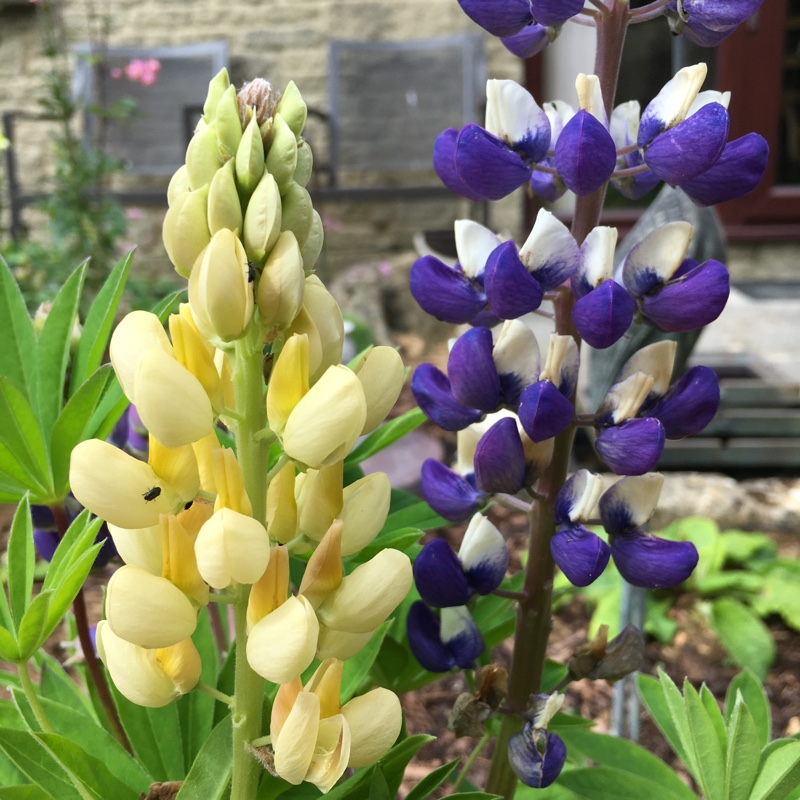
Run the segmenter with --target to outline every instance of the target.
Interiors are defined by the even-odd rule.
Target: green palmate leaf
[[[558,782],[555,783],[543,789],[534,788],[526,786],[519,782],[514,796],[515,800],[575,800],[578,796]]]
[[[40,787],[31,784],[21,785],[12,785],[4,783],[4,788],[0,785],[0,800],[53,800],[53,796]]]
[[[177,795],[178,800],[219,800],[226,796],[231,774],[232,754],[232,734],[230,717],[226,717],[214,728],[191,767]]]
[[[726,767],[724,800],[747,800],[757,775],[760,750],[757,731],[753,719],[744,702],[741,693],[737,693],[737,697],[728,725],[728,744],[726,758]]]
[[[800,783],[800,741],[786,740],[778,740],[763,750],[759,769],[759,773],[748,800],[785,800],[795,791]]]
[[[28,401],[19,389],[6,376],[0,376],[0,440],[17,460],[20,470],[24,470],[26,484],[35,496],[48,500],[52,492],[52,480],[47,450],[38,419]],[[8,473],[13,477],[20,473]]]
[[[725,753],[720,744],[714,724],[699,695],[687,679],[684,683],[684,699],[689,730],[696,758],[697,770],[695,776],[702,788],[706,800],[721,800],[724,790],[725,764]]]
[[[71,397],[84,382],[101,364],[128,276],[133,257],[132,252],[122,258],[111,272],[93,302],[84,324],[80,340],[73,359],[70,387]]]
[[[761,595],[752,601],[753,609],[760,615],[779,614],[787,625],[795,630],[800,630],[800,564],[797,560],[781,559],[775,561],[764,574]]]
[[[672,605],[672,598],[656,599],[649,592],[646,601],[646,615],[644,628],[645,632],[652,636],[662,643],[668,643],[672,642],[678,629],[678,623],[669,617],[668,613]]]
[[[710,595],[734,592],[742,592],[748,594],[754,594],[762,590],[764,583],[764,578],[760,575],[739,570],[713,573],[698,578],[695,582],[695,586],[700,593]]]
[[[4,699],[0,699],[0,728],[9,728],[15,730],[28,730],[28,726],[16,706],[12,701]],[[0,760],[0,775],[2,775],[2,767],[6,764],[5,760]],[[21,690],[14,688],[11,692]]]
[[[412,790],[406,795],[406,800],[425,800],[434,791],[449,779],[450,775],[454,772],[460,763],[460,759],[456,759],[435,769],[420,780]]]
[[[71,274],[62,287],[54,301],[38,337],[36,354],[37,378],[38,383],[37,408],[38,416],[47,440],[66,396],[65,379],[70,356],[71,335],[75,324],[78,320],[78,310],[81,292],[88,262],[84,262]]]
[[[20,656],[20,659],[24,661],[32,657],[49,635],[47,628],[47,621],[52,595],[52,590],[45,590],[36,596],[31,603],[25,613],[20,624],[17,637]]]
[[[29,500],[26,495],[19,503],[12,522],[8,545],[8,579],[10,608],[15,631],[19,630],[20,623],[31,601],[35,558]]]
[[[591,768],[580,768],[562,772],[558,780],[558,785],[569,789],[575,796],[588,800],[640,800],[647,797],[656,798],[665,798],[678,797],[664,792],[663,788],[657,781],[620,769],[608,766],[600,766]]]
[[[33,733],[7,729],[0,729],[0,748],[8,759],[32,782],[59,800],[83,800],[71,782],[62,766],[48,753],[42,749],[41,743]]]
[[[341,704],[348,702],[358,690],[367,677],[377,657],[384,639],[391,625],[391,621],[386,621],[380,625],[364,648],[351,658],[347,659],[344,663],[340,695]]]
[[[11,452],[4,444],[0,441],[0,503],[7,504],[15,504],[31,489],[27,476]]]
[[[114,385],[115,379],[114,372],[110,365],[105,365],[97,370],[90,378],[81,385],[66,404],[55,423],[53,428],[50,447],[54,486],[59,494],[66,494],[68,480],[71,451],[79,442],[92,436],[94,432],[90,426],[99,405],[110,388]]]
[[[562,729],[559,733],[566,745],[572,759],[575,750],[586,758],[598,764],[651,781],[659,786],[657,796],[663,800],[694,800],[695,796],[669,766],[648,751],[632,742],[605,734],[594,733],[583,727],[573,726]]]
[[[88,426],[88,430],[93,432],[91,438],[106,439],[111,433],[122,415],[130,404],[124,394],[118,381],[113,380],[100,401]]]
[[[4,260],[0,256],[0,317],[3,321],[2,331],[3,337],[0,343],[0,375],[6,376],[18,387],[29,402],[36,398],[36,382],[35,369],[36,339],[32,323],[22,295],[13,276]]]
[[[769,741],[771,733],[771,715],[769,703],[762,685],[756,676],[750,670],[745,670],[734,677],[728,687],[725,705],[725,719],[729,724],[737,699],[737,695],[740,694],[752,718],[757,735],[757,743],[760,748],[765,747]]]
[[[722,598],[714,601],[711,608],[711,626],[736,663],[740,666],[752,670],[761,680],[765,678],[775,656],[775,645],[769,630],[758,616],[740,602],[729,598]]]
[[[726,562],[733,562],[751,570],[754,564],[774,558],[777,552],[777,547],[770,537],[764,534],[759,534],[747,531],[733,530],[726,530],[721,533],[724,545]]]
[[[178,302],[184,298],[186,294],[186,289],[175,290],[167,295],[157,302],[155,306],[151,309],[151,313],[156,314],[162,323],[165,323],[170,314],[174,309]]]
[[[714,728],[719,745],[723,753],[727,750],[728,745],[726,728],[726,724],[718,704],[714,696],[703,682],[699,693],[701,701]]]
[[[398,417],[388,421],[370,434],[348,455],[347,462],[358,463],[389,446],[420,426],[427,419],[421,409],[413,408]]]

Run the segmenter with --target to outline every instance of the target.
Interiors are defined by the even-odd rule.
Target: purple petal
[[[476,327],[463,334],[453,345],[448,360],[448,373],[453,395],[457,401],[463,405],[489,412],[496,410],[500,402],[501,392],[500,380],[492,357],[493,343],[492,333],[488,328]]]
[[[514,241],[508,241],[496,248],[489,257],[484,276],[485,289],[492,311],[502,319],[516,319],[540,307],[543,296],[543,290],[540,284],[528,271],[520,259]]]
[[[644,160],[654,174],[671,185],[679,185],[707,171],[720,157],[727,141],[729,129],[729,118],[727,110],[718,103],[708,103],[682,122],[658,135],[645,150]]]
[[[554,154],[554,161],[560,177],[568,188],[579,195],[588,195],[602,186],[610,177],[616,165],[616,148],[610,134],[599,121],[585,110],[580,110],[566,123],[556,144]]]
[[[642,198],[656,186],[660,182],[660,178],[651,171],[646,172],[623,178],[618,178],[612,177],[611,184],[622,196],[632,200],[637,200]]]
[[[420,307],[429,314],[439,319],[452,324],[463,324],[468,322],[486,306],[486,297],[474,287],[469,278],[462,272],[445,264],[434,256],[428,255],[417,260],[412,267],[410,273],[410,290]]]
[[[511,36],[532,21],[529,0],[458,0],[459,4],[466,15],[476,23],[494,36],[503,37]]]
[[[434,459],[427,459],[423,464],[421,470],[421,490],[424,498],[433,509],[443,517],[454,522],[466,520],[478,510],[484,498],[466,479]]]
[[[441,133],[435,141],[433,153],[433,165],[437,174],[444,184],[452,191],[475,202],[485,201],[487,198],[466,185],[459,175],[456,165],[456,147],[459,131],[454,128],[450,128]]]
[[[612,280],[606,280],[595,289],[577,300],[573,308],[573,320],[583,339],[594,348],[601,349],[609,347],[620,339],[632,324],[635,308],[635,302],[625,288]]]
[[[474,662],[483,652],[485,648],[484,640],[469,611],[466,607],[449,607],[441,609],[441,640],[450,653],[456,665],[462,668],[470,668],[474,666]]]
[[[34,528],[33,533],[33,538],[36,551],[41,558],[48,562],[52,560],[59,543],[59,538],[56,530],[49,530],[38,528]]]
[[[571,583],[576,586],[586,586],[592,583],[605,569],[611,553],[609,546],[597,535],[580,525],[573,525],[559,529],[552,538],[550,544],[551,553],[555,562],[562,570]]]
[[[440,628],[441,624],[438,616],[427,606],[421,601],[416,601],[410,606],[407,618],[407,633],[410,649],[417,661],[427,670],[431,672],[445,672],[456,666],[453,656],[440,639]]]
[[[53,512],[49,506],[32,504],[30,507],[31,520],[34,528],[38,528],[50,530],[55,530],[57,526]]]
[[[446,540],[442,539],[435,539],[426,544],[415,559],[413,567],[414,582],[421,597],[428,605],[439,608],[450,606],[461,606],[467,603],[472,593],[459,560]]]
[[[761,180],[766,170],[769,152],[769,145],[763,137],[756,133],[750,133],[727,144],[718,160],[707,170],[689,181],[682,183],[681,187],[698,205],[708,206],[743,196],[753,190]]]
[[[539,442],[549,439],[557,435],[567,428],[572,421],[574,414],[574,409],[571,402],[565,397],[551,381],[542,380],[524,389],[520,397],[520,403],[518,413],[521,425],[532,441]]]
[[[563,23],[580,12],[584,4],[584,0],[530,0],[530,9],[534,20],[541,25],[550,26],[557,26]]]
[[[113,429],[107,440],[117,448],[123,448],[127,442],[130,426],[130,421],[128,413],[128,408],[120,417]]]
[[[547,27],[532,23],[514,34],[501,39],[504,46],[514,55],[522,59],[528,59],[543,51],[550,42]]]
[[[718,46],[721,42],[735,31],[736,26],[723,29],[724,30],[713,30],[697,22],[690,22],[681,32],[686,39],[702,47],[710,48]]]
[[[454,431],[461,430],[480,420],[483,414],[479,409],[466,408],[457,402],[453,396],[449,380],[446,375],[431,364],[422,364],[415,370],[411,384],[412,392],[417,403],[429,419],[445,430]]]
[[[724,308],[728,298],[730,289],[730,278],[726,266],[717,260],[709,259],[675,281],[670,281],[658,291],[645,295],[642,299],[642,312],[647,319],[660,329],[672,332],[684,332],[698,329],[718,318]]]
[[[502,534],[483,514],[477,514],[471,519],[458,553],[463,570],[472,589],[480,594],[485,595],[495,590],[503,580],[509,563],[509,552]]]
[[[475,194],[488,200],[499,200],[530,181],[531,168],[502,140],[494,136],[476,124],[471,123],[464,127],[458,137],[455,158],[456,168],[461,181]]]
[[[629,584],[646,588],[668,588],[680,584],[690,576],[698,561],[698,553],[694,545],[690,542],[666,540],[637,531],[631,533],[612,536],[611,552],[619,572]]]
[[[476,482],[479,489],[488,493],[501,493],[516,494],[523,486],[526,470],[525,454],[515,420],[507,417],[494,424],[482,437],[476,447],[473,459]]]
[[[553,202],[563,196],[567,190],[566,186],[559,176],[541,171],[534,170],[531,175],[530,184],[531,190],[547,202]],[[540,164],[550,167],[554,167],[554,160],[551,158],[545,158]]]
[[[566,747],[561,739],[555,734],[548,734],[544,731],[535,729],[532,722],[527,722],[521,731],[511,736],[508,745],[508,759],[513,771],[522,783],[533,788],[545,788],[554,782],[560,773],[566,760]]]
[[[710,368],[703,366],[696,366],[691,369],[669,388],[665,395],[661,398],[645,412],[645,416],[657,418],[665,428],[666,439],[679,439],[694,435],[701,431],[716,415],[720,402],[720,391],[716,373]]]
[[[764,0],[684,0],[684,11],[689,17],[689,26],[699,24],[711,30],[721,31],[735,28],[755,14]]]
[[[595,445],[598,453],[613,472],[618,475],[641,475],[651,470],[659,460],[664,446],[665,436],[664,428],[658,420],[651,418],[646,419],[630,419],[619,425],[606,428],[600,431]]]

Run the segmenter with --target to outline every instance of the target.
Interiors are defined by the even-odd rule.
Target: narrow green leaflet
[[[3,321],[3,339],[0,343],[0,375],[7,376],[21,391],[28,401],[32,401],[36,396],[35,356],[36,352],[36,339],[32,323],[23,297],[15,280],[4,259],[0,256],[0,317]]]
[[[724,800],[747,800],[757,775],[760,751],[757,731],[752,717],[739,692],[728,724],[728,744],[726,758],[726,770]]]
[[[232,734],[230,717],[226,717],[213,730],[191,767],[177,795],[177,800],[219,800],[226,796],[231,774],[232,752]]]
[[[75,324],[78,320],[78,310],[81,292],[88,262],[83,262],[66,280],[55,299],[38,336],[36,355],[38,390],[36,409],[45,437],[48,438],[65,399],[65,390],[64,385],[70,354],[71,335]]]
[[[742,667],[750,669],[762,680],[766,678],[769,669],[774,661],[775,653],[775,645],[769,630],[759,617],[741,603],[729,598],[721,598],[714,601],[711,608],[711,626],[735,662]]]
[[[751,671],[745,670],[734,677],[727,689],[725,705],[725,718],[727,723],[730,719],[734,709],[738,693],[740,693],[752,717],[758,737],[757,741],[760,748],[764,747],[768,744],[771,733],[771,713],[769,703],[761,683]]]
[[[0,441],[0,503],[9,504],[16,504],[30,489],[29,477],[9,448]]]
[[[25,785],[10,785],[0,786],[0,800],[53,800],[53,796],[40,787],[29,784]]]
[[[370,800],[393,800],[394,794],[391,793],[384,774],[380,767],[377,764],[372,770],[369,789],[369,794]]]
[[[689,730],[696,759],[697,771],[693,774],[702,787],[706,800],[721,800],[724,790],[725,754],[721,746],[713,723],[697,692],[687,679],[684,683],[684,700]]]
[[[71,450],[81,441],[93,435],[91,424],[96,410],[110,388],[114,385],[115,379],[114,372],[110,365],[105,365],[97,370],[90,378],[81,385],[65,405],[53,427],[51,438],[50,451],[53,475],[53,482],[57,492],[65,494],[68,481]]]
[[[67,776],[62,766],[46,752],[42,748],[41,744],[31,732],[7,729],[0,729],[0,748],[16,767],[31,781],[59,800],[83,800]]]
[[[748,800],[783,800],[796,790],[800,782],[800,741],[780,740],[771,747],[766,748],[766,758],[763,753],[758,777]]]
[[[35,559],[29,501],[26,495],[19,504],[12,522],[8,545],[8,579],[10,608],[15,631],[19,631],[19,626],[31,600]]]
[[[701,701],[707,712],[716,733],[720,748],[723,753],[727,750],[728,745],[725,720],[714,696],[704,683],[701,687],[699,692]]]
[[[412,790],[406,795],[406,800],[426,800],[432,792],[444,783],[456,769],[460,763],[460,759],[456,759],[435,769],[422,778]]]
[[[340,701],[343,705],[350,700],[368,676],[374,662],[377,657],[384,639],[391,625],[391,621],[384,621],[375,631],[366,646],[354,656],[344,661],[342,680],[340,692]]]
[[[55,588],[60,585],[69,572],[73,571],[76,564],[92,545],[103,522],[98,519],[92,520],[89,511],[84,509],[73,521],[55,551],[43,583],[42,589]]]
[[[501,800],[501,796],[478,791],[473,792],[459,792],[448,796],[449,800]]]
[[[25,661],[32,657],[47,638],[50,633],[47,629],[48,615],[53,590],[45,590],[36,596],[30,604],[25,613],[19,626],[17,639],[21,661]]]
[[[347,463],[359,463],[369,457],[389,446],[420,426],[427,419],[421,409],[414,407],[400,416],[386,422],[366,437],[347,457]]]
[[[96,721],[91,703],[75,682],[64,670],[62,666],[58,661],[47,654],[43,654],[40,678],[39,690],[41,697],[72,709],[81,715]]]
[[[83,383],[101,364],[110,336],[118,307],[123,293],[133,258],[133,251],[122,258],[113,269],[95,298],[85,320],[80,340],[74,356],[71,373],[70,396],[74,395],[76,391]]]
[[[4,628],[0,628],[0,659],[9,663],[17,663],[21,660],[19,649],[14,636],[9,631]]]
[[[575,769],[562,772],[558,780],[558,785],[565,787],[584,800],[641,800],[641,798],[667,798],[675,796],[666,794],[663,788],[658,782],[622,769],[606,766]]]

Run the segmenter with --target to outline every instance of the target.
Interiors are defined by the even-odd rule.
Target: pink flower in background
[[[119,67],[115,67],[111,69],[110,74],[113,79],[120,79],[123,74],[123,69]],[[30,1],[33,2],[33,0]]]
[[[138,220],[143,218],[144,214],[143,210],[138,207],[130,207],[126,209],[125,214],[127,220],[132,221]]]
[[[133,59],[123,68],[115,67],[110,70],[110,74],[113,79],[120,79],[123,75],[130,81],[140,83],[145,86],[151,86],[155,84],[161,67],[161,62],[157,59],[152,58],[150,59]]]

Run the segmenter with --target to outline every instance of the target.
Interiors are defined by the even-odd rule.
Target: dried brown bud
[[[277,777],[278,775],[274,767],[274,754],[270,747],[266,746],[260,746],[254,747],[250,746],[249,749],[251,753],[271,775]]]
[[[162,782],[154,783],[150,785],[148,794],[141,793],[139,797],[143,800],[174,800],[180,790],[182,783],[181,781],[171,781],[167,782]]]
[[[604,679],[611,682],[615,681],[640,668],[644,658],[644,639],[642,633],[632,625],[627,625],[620,634],[608,643],[608,626],[602,625],[593,640],[577,648],[568,666],[571,676],[577,680],[584,678],[594,679]]]
[[[246,128],[254,112],[259,128],[266,122],[271,121],[280,98],[280,93],[274,88],[270,82],[262,78],[257,78],[244,84],[237,94],[237,99],[239,114],[243,129]]]
[[[506,669],[496,664],[490,664],[481,668],[476,674],[476,699],[485,702],[492,710],[497,710],[505,700],[507,692],[508,675]]]
[[[483,722],[489,717],[491,710],[488,704],[477,699],[471,693],[462,693],[457,697],[448,719],[448,728],[454,732],[457,737],[466,736],[481,737],[484,733],[484,727]]]

